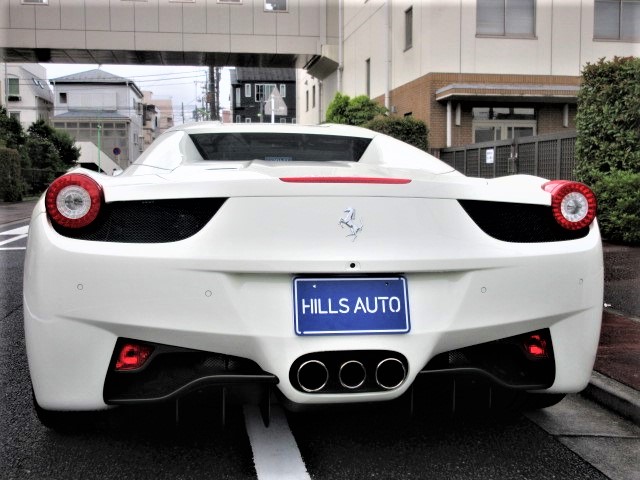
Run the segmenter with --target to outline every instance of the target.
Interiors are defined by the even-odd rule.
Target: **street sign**
[[[277,88],[274,88],[271,93],[270,97],[266,100],[265,107],[265,114],[270,115],[274,114],[276,115],[287,116],[288,112],[287,106]]]

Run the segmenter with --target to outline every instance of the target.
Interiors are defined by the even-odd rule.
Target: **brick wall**
[[[572,76],[471,74],[431,73],[403,85],[391,91],[391,105],[396,107],[395,115],[402,116],[409,113],[425,122],[429,128],[429,148],[444,148],[446,144],[446,135],[447,113],[446,101],[438,102],[436,98],[436,90],[451,84],[480,84],[537,85],[548,86],[559,85],[579,86],[581,78]],[[562,124],[562,103],[553,104],[527,103],[537,108],[539,113],[538,134],[556,132],[563,129]],[[452,125],[452,146],[458,146],[472,143],[471,109],[479,101],[462,102],[461,126]],[[570,105],[569,128],[575,128],[575,105]],[[533,96],[540,95],[540,91],[524,89],[521,93]],[[485,92],[497,95],[507,93],[499,88]],[[452,109],[454,114],[457,101],[452,101]],[[548,94],[561,93],[550,90]]]

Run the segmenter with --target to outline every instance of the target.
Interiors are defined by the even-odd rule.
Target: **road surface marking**
[[[17,241],[22,240],[28,236],[29,225],[25,225],[25,226],[2,232],[0,232],[0,235],[7,236],[12,236],[14,237],[0,242],[0,251],[9,250],[26,250],[26,247],[1,247],[4,245]]]
[[[259,480],[301,480],[310,479],[294,438],[290,430],[282,408],[277,405],[272,405],[270,427],[265,427],[258,407],[253,405],[244,405],[244,411],[246,428],[250,441],[253,453],[255,469]]]
[[[0,232],[0,235],[25,235],[28,233],[29,227],[30,226],[26,225],[25,226],[10,230],[2,232]]]

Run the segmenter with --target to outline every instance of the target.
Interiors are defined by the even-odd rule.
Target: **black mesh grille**
[[[566,230],[556,222],[549,206],[498,202],[467,200],[459,200],[460,204],[473,221],[488,235],[502,241],[518,243],[530,243],[553,242],[571,240],[582,238],[588,234],[589,226],[579,230]]]
[[[205,199],[187,199],[155,200],[116,202],[105,204],[96,221],[89,226],[81,229],[67,229],[53,224],[56,231],[64,236],[82,240],[127,243],[162,243],[173,242],[185,239],[197,233],[215,214],[226,200],[225,198],[207,198]]]

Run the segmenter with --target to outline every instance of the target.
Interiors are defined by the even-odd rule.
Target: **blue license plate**
[[[297,335],[356,334],[398,334],[410,332],[410,322],[406,279],[402,277],[367,278],[295,278],[293,283],[294,301],[295,331]]]

